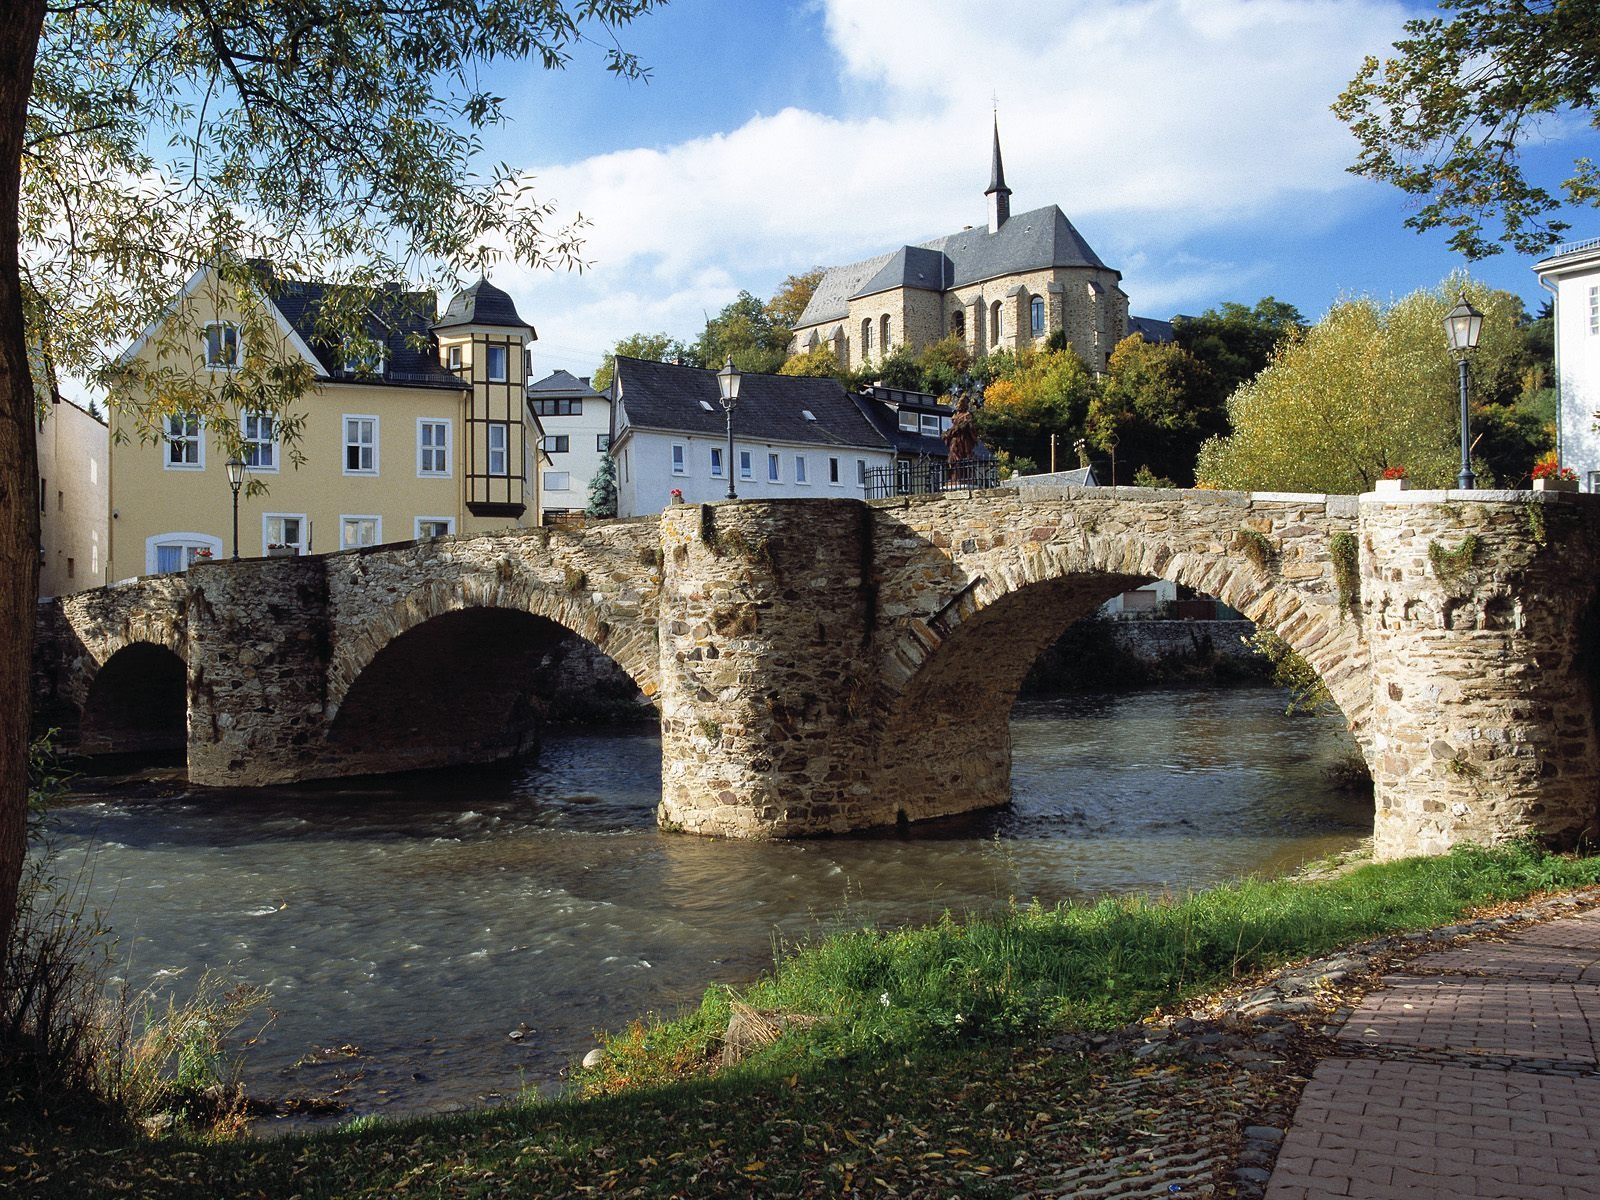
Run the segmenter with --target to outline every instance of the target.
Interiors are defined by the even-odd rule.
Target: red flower
[[[1540,460],[1534,467],[1532,471],[1532,479],[1552,478],[1564,481],[1576,482],[1578,477],[1574,469],[1560,466],[1552,452]]]
[[[1386,467],[1381,474],[1381,478],[1385,480],[1394,480],[1406,478],[1407,472],[1405,467],[1402,466]]]

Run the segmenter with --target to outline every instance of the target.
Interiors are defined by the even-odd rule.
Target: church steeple
[[[1005,185],[1001,150],[998,133],[998,118],[996,112],[994,123],[991,180],[986,193],[989,203],[989,233],[995,233],[1009,220],[1009,205],[1011,189]]]

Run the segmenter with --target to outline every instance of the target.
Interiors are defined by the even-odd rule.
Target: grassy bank
[[[1013,910],[996,918],[896,932],[843,934],[783,952],[773,974],[736,996],[713,988],[696,1011],[673,1020],[641,1022],[608,1040],[606,1066],[580,1076],[572,1098],[402,1124],[364,1122],[342,1131],[264,1142],[147,1141],[118,1128],[8,1123],[0,1143],[0,1180],[21,1195],[256,1196],[555,1196],[597,1191],[646,1195],[875,1193],[1012,1194],[1016,1187],[993,1183],[1049,1125],[1052,1154],[1075,1153],[1115,1134],[1093,1099],[1106,1074],[1138,1069],[1051,1052],[1040,1035],[1062,1025],[1109,1028],[1276,965],[1375,935],[1451,923],[1475,907],[1600,881],[1600,859],[1569,859],[1513,847],[1365,867],[1333,881],[1250,883],[1189,896]],[[804,1019],[732,1070],[708,1075],[730,1013],[737,1007]]]

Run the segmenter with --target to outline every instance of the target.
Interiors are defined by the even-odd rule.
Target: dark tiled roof
[[[366,333],[386,349],[383,382],[462,388],[461,381],[441,365],[430,327],[436,306],[432,292],[410,292],[392,284],[378,291],[366,320]],[[318,312],[333,288],[320,282],[273,279],[266,286],[273,303],[310,348],[330,377],[344,377],[345,357],[342,346],[331,342],[317,327]]]
[[[592,388],[588,377],[578,378],[565,370],[559,369],[547,376],[528,385],[529,393],[557,393],[562,394],[575,393],[588,396],[600,394]]]
[[[935,404],[936,398],[927,393],[898,391],[893,389],[874,388],[852,397],[868,419],[893,448],[897,457],[925,457],[944,460],[948,458],[948,446],[940,436],[899,429],[897,408],[904,407],[909,411],[937,412],[942,416],[951,416],[954,410],[952,406]],[[993,458],[992,452],[980,441],[975,449],[974,458],[980,460]],[[900,405],[888,402],[888,397],[905,398],[911,402]]]
[[[924,290],[941,291],[950,285],[945,280],[951,264],[946,256],[931,249],[907,246],[894,253],[886,264],[849,298],[861,297],[896,288],[916,288]]]
[[[472,324],[524,328],[532,328],[519,315],[509,294],[491,284],[485,279],[481,279],[468,288],[456,294],[433,328],[440,329]]]
[[[746,439],[841,447],[887,449],[889,443],[836,380],[829,379],[745,373],[733,419],[736,436]],[[712,436],[723,434],[726,428],[715,371],[617,356],[614,375],[620,399],[617,429],[631,427]],[[816,419],[808,420],[802,410],[809,410]]]
[[[826,273],[796,326],[801,328],[849,316],[848,299],[899,286],[931,286],[889,281],[897,262],[921,278],[939,278],[941,290],[1006,275],[1057,267],[1087,267],[1109,270],[1056,205],[1011,216],[993,235],[985,224],[857,263],[832,268]],[[944,259],[936,270],[923,255]]]
[[[1128,335],[1139,333],[1147,343],[1172,343],[1175,339],[1172,322],[1158,319],[1130,315],[1128,319]]]

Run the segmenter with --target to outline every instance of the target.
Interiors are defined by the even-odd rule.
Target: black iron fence
[[[993,459],[972,459],[951,463],[938,459],[925,458],[914,460],[901,460],[889,467],[872,468],[866,472],[865,498],[870,500],[900,496],[936,493],[952,490],[984,489],[997,487],[999,482],[998,463]]]

